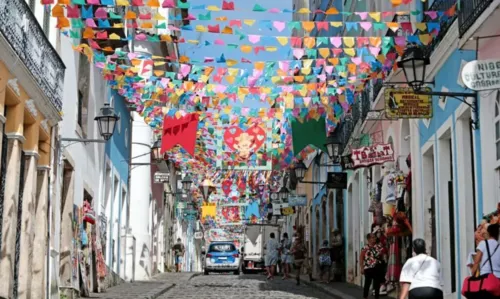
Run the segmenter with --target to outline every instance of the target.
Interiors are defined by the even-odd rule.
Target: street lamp
[[[208,199],[214,188],[215,187],[213,183],[210,179],[206,178],[203,182],[200,187],[201,190],[205,201],[208,201]]]
[[[398,67],[402,68],[408,85],[415,91],[420,91],[425,83],[426,66],[430,64],[430,61],[428,57],[425,57],[423,50],[417,46],[407,47],[407,49],[398,63]]]
[[[284,186],[279,190],[278,195],[278,197],[281,202],[285,202],[287,201],[289,196],[289,192],[287,188]]]
[[[109,140],[113,134],[115,130],[117,121],[119,120],[119,116],[115,112],[113,108],[108,104],[110,103],[105,103],[104,106],[100,110],[100,114],[93,119],[97,122],[100,135],[105,139],[103,140]]]
[[[156,140],[151,148],[152,153],[155,161],[160,162],[163,160],[163,156],[161,153],[161,140]]]
[[[339,139],[335,133],[331,133],[328,137],[325,146],[327,149],[328,156],[329,156],[331,160],[335,162],[338,158],[340,154],[340,148],[342,144],[342,143]]]
[[[298,181],[300,182],[304,179],[307,168],[303,161],[299,161],[295,166],[294,171],[295,171],[295,175]]]
[[[182,190],[186,192],[189,191],[192,183],[192,180],[191,179],[187,174],[184,179],[183,179],[181,183],[182,183]]]
[[[401,59],[398,63],[398,67],[402,68],[406,79],[404,83],[409,85],[417,95],[426,95],[444,97],[451,97],[456,99],[470,107],[473,115],[472,120],[472,125],[474,129],[479,129],[479,118],[477,106],[477,93],[455,92],[447,92],[423,91],[422,88],[425,84],[426,72],[426,67],[430,64],[430,60],[425,55],[421,48],[415,45],[412,45],[407,48]],[[470,98],[472,98],[472,103],[467,102],[466,98]]]

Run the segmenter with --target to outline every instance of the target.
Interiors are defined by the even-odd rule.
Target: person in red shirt
[[[383,273],[383,265],[387,257],[387,252],[385,248],[379,243],[377,241],[375,234],[371,233],[366,236],[368,244],[363,247],[360,254],[360,262],[361,272],[365,277],[364,289],[363,294],[363,298],[368,298],[370,288],[373,282],[373,288],[375,291],[375,298],[379,298],[380,285],[383,281],[385,273]]]

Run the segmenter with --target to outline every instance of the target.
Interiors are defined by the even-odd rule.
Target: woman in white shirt
[[[443,299],[443,295],[442,286],[444,286],[444,282],[442,276],[440,262],[426,254],[426,245],[424,239],[415,239],[413,242],[414,257],[407,260],[402,270],[400,278],[401,288],[401,292],[400,299],[406,299],[409,294],[409,299]]]
[[[480,275],[492,273],[492,267],[493,269],[493,274],[498,278],[500,278],[500,246],[498,241],[500,232],[500,228],[498,224],[492,224],[487,227],[488,236],[490,237],[486,240],[481,241],[476,249],[476,254],[474,259],[474,263],[471,269],[471,273],[476,273],[479,269]],[[489,251],[490,251],[491,258],[489,259],[487,247],[485,242],[488,242]],[[491,260],[491,266],[490,265],[490,260]]]
[[[267,242],[265,249],[267,250],[265,258],[265,265],[268,271],[268,274],[267,279],[271,279],[274,277],[275,271],[276,266],[279,258],[279,252],[278,250],[280,246],[278,242],[275,238],[275,234],[274,233],[270,233],[270,238]]]

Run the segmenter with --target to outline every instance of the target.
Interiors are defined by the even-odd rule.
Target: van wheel
[[[208,270],[204,270],[204,275],[209,275],[209,274]]]
[[[233,272],[234,275],[238,275],[241,273],[239,272],[241,271],[237,270]]]

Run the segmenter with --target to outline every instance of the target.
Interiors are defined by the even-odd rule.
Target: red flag
[[[163,126],[162,141],[161,152],[163,153],[168,150],[172,149],[175,145],[179,145],[183,147],[188,153],[194,156],[196,141],[196,134],[198,125],[199,117],[198,113],[191,113],[179,118],[169,116],[165,116]]]

